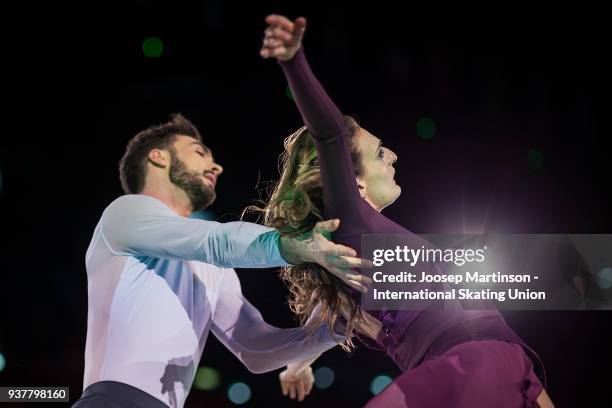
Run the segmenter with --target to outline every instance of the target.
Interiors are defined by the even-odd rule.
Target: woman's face
[[[361,155],[363,175],[357,178],[357,182],[359,186],[360,192],[363,198],[378,211],[391,204],[398,198],[401,193],[401,188],[396,184],[394,179],[395,171],[393,164],[397,159],[396,153],[387,148],[382,146],[381,140],[377,138],[366,130],[362,128],[358,128],[355,136],[355,140],[358,149]]]

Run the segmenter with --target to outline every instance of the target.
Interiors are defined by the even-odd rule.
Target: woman
[[[368,407],[494,407],[553,406],[534,370],[533,362],[545,380],[543,367],[537,355],[508,326],[497,310],[385,310],[368,311],[361,309],[358,293],[315,265],[303,265],[289,268],[282,273],[292,292],[292,308],[304,323],[309,317],[313,328],[323,323],[336,330],[341,323],[348,338],[353,334],[368,346],[385,351],[403,372],[392,384],[369,402]],[[266,223],[287,234],[300,235],[322,217],[342,219],[333,239],[360,251],[361,234],[401,234],[410,236],[415,247],[427,244],[424,240],[379,213],[382,209],[396,200],[402,191],[394,180],[396,154],[382,145],[380,140],[357,124],[354,119],[342,115],[313,74],[306,60],[301,43],[307,20],[300,18],[293,22],[282,16],[273,15],[266,17],[267,27],[261,54],[262,58],[276,58],[281,66],[306,126],[286,139],[281,178],[264,210]],[[289,367],[288,378],[310,364],[312,360]],[[352,348],[349,340],[342,345],[346,348]]]

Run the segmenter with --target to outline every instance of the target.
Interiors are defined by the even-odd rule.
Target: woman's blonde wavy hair
[[[321,176],[314,139],[306,127],[302,127],[284,140],[284,150],[279,159],[280,180],[273,189],[267,204],[263,207],[251,206],[244,211],[255,211],[263,214],[264,224],[276,229],[283,235],[293,237],[300,236],[307,237],[317,222],[322,221],[323,195]],[[306,326],[311,332],[325,323],[332,335],[335,333],[333,329],[343,301],[349,312],[345,332],[346,340],[339,344],[347,351],[353,350],[354,345],[350,339],[357,321],[363,318],[361,310],[352,297],[348,287],[338,278],[317,264],[309,263],[282,268],[281,277],[287,285],[290,291],[289,307],[298,317],[301,325]],[[359,125],[354,117],[344,116],[349,132],[348,142],[356,177],[363,175],[361,157],[354,141]]]

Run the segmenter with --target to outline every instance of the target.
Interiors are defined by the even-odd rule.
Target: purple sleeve
[[[305,124],[315,139],[323,184],[324,214],[326,218],[341,218],[341,224],[338,233],[348,233],[347,227],[353,232],[363,231],[366,224],[361,208],[362,202],[358,189],[348,144],[348,128],[341,112],[328,95],[311,70],[306,58],[302,47],[291,60],[285,62],[279,61],[289,85],[295,101]]]

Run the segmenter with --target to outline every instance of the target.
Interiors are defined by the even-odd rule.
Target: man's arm
[[[147,256],[187,261],[196,260],[224,267],[238,267],[263,268],[289,265],[281,255],[279,249],[279,233],[272,229],[252,223],[240,222],[221,223],[182,217],[176,214],[161,201],[145,195],[127,195],[119,198],[109,205],[102,215],[100,229],[103,237],[110,251],[117,255]]]
[[[135,256],[147,256],[187,261],[195,260],[223,267],[267,268],[307,262],[314,262],[327,269],[351,286],[365,292],[364,284],[372,283],[369,278],[352,271],[351,268],[372,265],[370,261],[357,258],[355,251],[342,245],[335,244],[327,239],[325,234],[336,229],[339,223],[331,221],[321,222],[305,237],[295,238],[282,237],[276,230],[256,224],[245,222],[235,222],[223,223],[181,217],[168,208],[163,202],[145,195],[126,195],[115,200],[103,213],[100,224],[100,231],[107,246],[114,255]]]
[[[239,279],[234,271],[228,271],[224,276],[220,291],[217,306],[212,321],[212,332],[251,372],[261,373],[280,368],[293,362],[299,362],[316,356],[328,349],[334,347],[337,343],[329,334],[327,327],[323,326],[309,336],[305,328],[281,329],[266,323],[261,314],[242,294]],[[338,342],[345,339],[341,336],[337,336]]]
[[[308,358],[288,364],[286,369],[279,374],[279,378],[283,395],[288,396],[292,399],[297,398],[300,402],[311,392],[314,381],[311,365],[322,355],[318,354]],[[314,317],[319,315],[322,305],[320,303],[314,308],[304,326],[307,327]],[[345,331],[345,327],[336,320],[334,331],[338,336]]]

